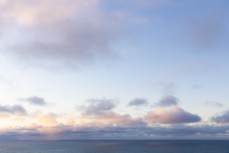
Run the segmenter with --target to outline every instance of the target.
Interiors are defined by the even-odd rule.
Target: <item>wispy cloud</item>
[[[165,95],[167,96],[164,96],[160,99],[158,103],[156,103],[156,106],[166,107],[169,106],[174,106],[178,105],[178,98],[174,96],[170,95]]]
[[[224,105],[221,103],[213,101],[207,101],[203,104],[205,105],[213,107],[222,108]]]
[[[0,16],[4,19],[6,27],[9,29],[5,30],[5,34],[13,30],[11,27],[17,27],[18,33],[17,37],[21,40],[11,41],[13,43],[7,44],[8,48],[7,52],[24,61],[39,63],[45,62],[45,64],[56,64],[61,63],[60,65],[66,64],[67,65],[80,65],[86,63],[90,63],[98,58],[112,58],[116,56],[111,47],[111,43],[117,32],[115,32],[120,22],[112,22],[116,19],[116,17],[99,9],[100,0],[84,0],[86,1],[78,0],[73,1],[71,0],[46,0],[48,1],[40,0],[29,1],[27,0],[23,0],[19,2],[14,0],[9,0],[0,4]],[[111,22],[106,22],[108,19],[113,21]]]
[[[47,105],[47,103],[44,98],[36,96],[32,96],[32,97],[20,99],[20,101],[25,101],[32,105],[36,105],[41,106]]]
[[[175,93],[176,89],[176,84],[172,82],[158,81],[152,84],[152,86],[156,88],[155,89],[159,90],[158,89],[162,92],[162,93],[166,95],[173,94]]]

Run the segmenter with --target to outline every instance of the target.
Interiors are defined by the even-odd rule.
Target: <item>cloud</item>
[[[141,118],[133,118],[131,115],[127,114],[122,114],[118,113],[113,110],[116,106],[117,101],[113,99],[90,99],[86,101],[84,106],[81,106],[82,111],[82,115],[81,117],[82,119],[79,125],[80,126],[84,125],[85,126],[98,127],[119,126],[127,126],[129,127],[134,126],[138,127],[139,126],[145,126],[148,124]]]
[[[39,124],[45,127],[54,127],[59,125],[58,121],[57,123],[56,115],[52,114],[43,114],[45,115],[41,115],[37,117],[38,123]]]
[[[112,41],[116,36],[119,25],[119,21],[116,22],[116,16],[103,11],[99,6],[101,1],[97,0],[34,0],[22,0],[19,2],[15,0],[9,0],[0,4],[0,16],[5,19],[6,27],[8,27],[6,34],[10,31],[17,30],[17,39],[12,39],[11,44],[7,43],[7,53],[15,57],[24,61],[41,64],[43,63],[47,64],[69,65],[73,65],[77,66],[90,63],[100,58],[107,59],[112,59],[116,57],[116,53],[114,53],[111,47]],[[107,22],[108,20],[112,22]]]
[[[176,86],[174,83],[170,82],[157,81],[159,82],[155,82],[153,85],[153,86],[158,87],[159,87],[159,88],[163,93],[164,94],[173,94],[175,92]]]
[[[142,98],[137,98],[132,100],[131,100],[128,105],[131,106],[135,106],[148,105],[148,101],[146,99]]]
[[[221,108],[224,106],[222,103],[211,101],[207,101],[203,104],[205,105],[214,107]]]
[[[156,110],[155,109],[154,114],[157,114],[157,120],[152,123],[159,123],[159,119],[161,124],[152,124],[151,120],[144,120],[141,118],[135,118],[127,114],[121,115],[123,114],[116,113],[108,109],[108,111],[104,111],[98,114],[90,115],[84,114],[81,117],[69,118],[66,116],[49,113],[37,114],[31,119],[29,115],[25,117],[23,116],[29,123],[24,124],[22,125],[17,123],[13,124],[10,123],[9,128],[0,129],[1,134],[0,138],[23,139],[206,139],[226,139],[228,135],[228,125],[216,125],[190,124],[192,125],[174,124],[177,123],[198,122],[196,121],[201,119],[196,115],[187,112],[180,108],[174,107],[173,109],[160,111]],[[74,123],[66,124],[69,119],[74,119]],[[161,116],[168,116],[169,124],[167,120],[163,120]],[[151,113],[150,118],[152,120],[152,111]],[[171,125],[161,125],[165,123]],[[18,120],[14,122],[22,122]],[[155,113],[156,112],[163,112],[161,113]],[[173,125],[171,121],[174,123]],[[181,116],[183,117],[176,117]]]
[[[27,114],[27,113],[24,107],[20,105],[6,106],[0,105],[0,112],[2,113],[6,113],[18,115],[23,115]]]
[[[178,104],[178,98],[171,95],[165,95],[167,96],[163,96],[156,105],[159,106],[165,107],[170,106],[174,106]]]
[[[76,139],[86,138],[95,139],[108,139],[106,138],[113,139],[185,139],[183,138],[190,139],[201,139],[205,138],[212,139],[227,139],[228,130],[228,126],[216,127],[218,126],[210,126],[205,125],[201,126],[179,126],[163,127],[159,126],[151,127],[119,127],[121,126],[102,128],[102,129],[97,127],[91,128],[85,128],[73,131],[74,130],[63,131],[61,136],[68,135],[67,138],[72,135]]]
[[[84,109],[84,113],[88,115],[98,115],[105,112],[112,110],[116,105],[115,106],[116,100],[110,99],[90,99],[86,101],[86,105],[81,107]]]
[[[135,8],[149,7],[150,5],[150,7],[155,6],[161,6],[170,4],[179,2],[181,1],[173,0],[129,0],[123,1],[119,0],[117,1],[118,0],[114,1],[117,2],[125,6],[133,6]]]
[[[43,106],[47,104],[47,103],[44,98],[42,98],[37,96],[33,96],[25,99],[20,99],[21,101],[25,101],[32,105],[34,105]]]
[[[182,125],[172,125],[174,126],[164,127],[158,126],[154,127],[149,127],[148,130],[145,130],[146,135],[153,137],[166,138],[174,139],[178,138],[195,139],[206,139],[204,138],[211,139],[223,139],[227,138],[227,130],[228,126],[221,126],[203,125],[190,126]],[[149,129],[151,128],[151,130]]]
[[[87,127],[77,128],[65,126],[59,126],[59,132],[51,137],[46,133],[41,133],[36,130],[37,129],[27,128],[9,129],[1,134],[0,138],[4,138],[21,139],[25,138],[36,139],[81,139],[130,139],[186,139],[228,139],[228,126],[211,126],[207,125],[193,126],[186,126],[180,125],[178,126],[174,126],[164,127],[160,126],[148,127],[132,127],[112,126],[104,128],[96,127]],[[24,130],[24,133],[20,132]]]
[[[225,113],[221,115],[217,115],[211,118],[211,120],[217,123],[224,124],[225,124],[229,123],[229,111],[226,111]]]
[[[18,24],[26,26],[45,24],[48,24],[63,20],[64,19],[70,19],[74,17],[76,13],[77,14],[85,9],[89,9],[94,7],[98,2],[98,0],[83,0],[85,1],[79,0],[31,0],[22,0],[19,2],[15,0],[8,0],[1,3],[0,2],[0,6],[3,13],[2,16],[5,17],[9,17],[15,20]]]
[[[181,108],[176,106],[175,106],[170,109],[159,108],[152,111],[146,114],[145,118],[149,123],[153,123],[170,124],[189,123],[192,123],[201,121],[201,118],[197,115],[187,112]]]
[[[107,111],[109,112],[103,112],[103,113],[91,116],[81,116],[84,118],[88,121],[86,125],[90,127],[104,127],[115,126],[132,127],[143,127],[147,125],[147,123],[141,118],[134,118],[131,116],[127,114],[122,115],[111,111]]]

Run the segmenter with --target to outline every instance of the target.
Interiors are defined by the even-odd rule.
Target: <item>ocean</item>
[[[176,141],[158,141],[154,140],[154,141],[145,140],[139,141],[140,140],[133,141],[125,140],[115,141],[111,140],[105,141],[106,140],[100,141],[90,141],[82,140],[84,141],[79,140],[71,141],[7,141],[0,140],[0,153],[229,153],[229,141],[180,141],[182,140]]]

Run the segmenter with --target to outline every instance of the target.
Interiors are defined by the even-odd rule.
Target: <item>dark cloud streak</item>
[[[26,115],[27,113],[24,107],[20,105],[7,106],[5,105],[0,105],[0,112],[3,113],[15,114],[20,115]]]
[[[114,108],[115,108],[116,104],[115,105],[116,101],[112,99],[90,99],[85,102],[88,103],[84,106],[81,107],[84,109],[84,113],[88,115],[98,115],[111,110]]]
[[[221,115],[217,115],[211,118],[211,120],[217,123],[222,124],[228,124],[229,122],[229,111],[227,111]]]
[[[25,101],[32,105],[42,106],[47,105],[47,103],[44,98],[36,96],[33,96],[28,98],[22,99],[19,100],[21,101]]]
[[[143,98],[137,98],[132,100],[131,100],[128,105],[131,106],[137,106],[148,105],[149,104],[147,100]]]

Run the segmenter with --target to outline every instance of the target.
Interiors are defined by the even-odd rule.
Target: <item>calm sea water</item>
[[[229,153],[229,141],[0,141],[0,153]]]

